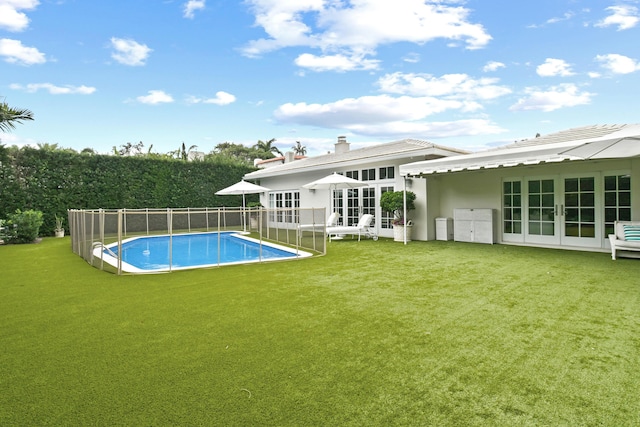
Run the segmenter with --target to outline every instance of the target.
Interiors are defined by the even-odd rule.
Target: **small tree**
[[[393,213],[394,217],[392,221],[393,225],[406,225],[406,218],[404,218],[404,191],[389,191],[384,193],[383,193],[380,199],[380,208],[384,211]],[[406,193],[406,211],[414,210],[415,206],[414,202],[416,198],[415,193],[408,191]]]
[[[39,235],[40,226],[43,224],[43,213],[40,211],[32,210],[22,211],[18,209],[15,213],[9,216],[8,228],[11,230],[8,240],[11,243],[31,243],[35,241]]]

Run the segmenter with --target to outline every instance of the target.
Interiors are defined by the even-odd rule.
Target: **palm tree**
[[[306,155],[307,149],[306,151],[306,147],[301,145],[300,141],[296,141],[296,145],[295,145],[291,148],[294,150],[294,154],[297,155],[303,156]]]
[[[179,157],[180,159],[184,161],[188,161],[190,153],[196,149],[198,148],[196,144],[191,146],[187,149],[185,144],[183,141],[178,151]]]
[[[33,114],[30,110],[26,109],[18,109],[10,107],[5,101],[0,104],[0,131],[4,132],[8,132],[15,128],[15,123],[21,123],[25,120],[33,120]]]
[[[268,154],[273,157],[276,152],[279,156],[283,156],[283,153],[275,146],[272,144],[276,141],[275,137],[265,142],[260,140],[255,144],[253,148],[262,153]]]

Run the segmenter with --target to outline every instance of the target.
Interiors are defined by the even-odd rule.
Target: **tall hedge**
[[[187,162],[181,160],[144,157],[127,157],[100,155],[88,155],[62,150],[42,150],[25,147],[20,149],[0,147],[0,218],[6,218],[17,209],[34,209],[44,212],[41,234],[52,234],[55,227],[55,215],[66,215],[67,209],[127,208],[208,207],[237,205],[238,200],[232,196],[216,197],[215,192],[240,180],[245,173],[252,171],[249,167],[221,161]]]

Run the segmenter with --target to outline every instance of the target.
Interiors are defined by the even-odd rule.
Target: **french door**
[[[505,241],[521,241],[542,244],[593,247],[601,247],[603,240],[603,226],[600,176],[592,174],[584,175],[576,175],[549,176],[525,178],[524,181],[505,181],[503,188],[503,235]]]

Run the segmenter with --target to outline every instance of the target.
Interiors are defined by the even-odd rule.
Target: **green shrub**
[[[40,211],[32,210],[22,211],[18,209],[15,213],[9,216],[7,241],[10,243],[30,243],[36,240],[39,235],[40,228],[43,223],[43,213]]]
[[[404,210],[405,210],[404,203],[405,198],[404,191],[394,191],[392,192],[386,192],[381,195],[380,202],[380,208],[384,211],[393,213],[394,217],[392,223],[395,225],[405,225]],[[406,211],[408,212],[415,209],[415,204],[416,194],[410,191],[406,191]]]

